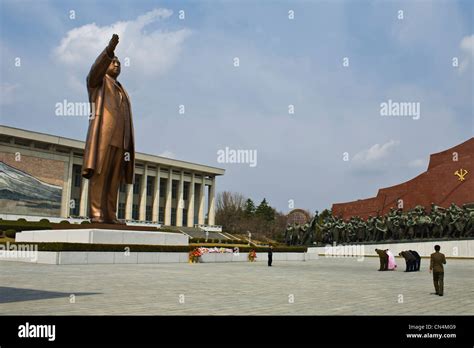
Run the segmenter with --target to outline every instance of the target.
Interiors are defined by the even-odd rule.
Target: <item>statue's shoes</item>
[[[117,219],[115,219],[107,221],[108,223],[113,224],[122,225],[126,225],[126,223],[122,221]]]

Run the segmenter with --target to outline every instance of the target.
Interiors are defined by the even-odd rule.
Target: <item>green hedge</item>
[[[10,243],[10,245],[29,245],[34,244],[38,245],[38,251],[93,251],[116,252],[123,252],[127,246],[130,248],[130,252],[188,252],[196,248],[196,246],[174,246],[166,245],[162,246],[148,245],[141,245],[95,244],[71,243],[26,243],[23,242],[19,243]],[[308,249],[304,247],[276,247],[272,250],[275,252],[304,252]],[[254,249],[257,252],[268,252],[268,247],[253,247],[243,246],[239,248],[239,252],[247,252]],[[223,245],[215,245],[219,247]]]
[[[273,248],[273,252],[291,252],[300,253],[307,252],[307,247],[288,247],[282,246],[284,247],[275,247]],[[257,252],[268,252],[269,248],[267,247],[256,247],[247,246],[243,247],[239,247],[239,251],[242,252],[247,252],[251,250],[255,250]]]
[[[12,229],[18,232],[22,231],[35,230],[47,230],[51,229],[51,223],[42,221],[38,222],[30,222],[22,221],[25,219],[20,219],[17,221],[0,221],[0,228],[1,230],[5,230]]]
[[[245,241],[243,241],[235,239],[225,239],[221,240],[221,243],[226,244],[249,244]]]
[[[208,238],[207,243],[205,238],[190,238],[189,242],[192,243],[205,243],[224,244],[240,244],[245,245],[243,244],[248,244],[248,242],[242,240],[232,239],[221,239],[223,240],[215,239],[209,239]]]
[[[275,247],[273,248],[273,252],[295,252],[300,253],[305,252],[307,251],[307,247],[302,246],[296,247],[280,246],[282,247]],[[268,252],[269,248],[265,246],[266,247],[259,247],[244,245],[235,245],[239,248],[239,252],[249,252],[250,250],[254,250],[257,252]],[[213,244],[209,245],[208,243],[203,247],[210,248],[216,247],[219,248],[233,248],[234,246],[228,246],[220,244]],[[199,245],[195,245],[191,247],[189,248],[192,249],[199,247]]]
[[[169,228],[160,228],[158,229],[157,230],[157,231],[162,232],[171,232],[175,233],[180,232],[175,229]]]
[[[230,240],[223,240],[224,243],[229,244],[248,244],[248,242],[246,241],[234,239]]]
[[[11,238],[15,238],[15,236],[17,232],[15,229],[8,229],[4,232],[6,237]]]

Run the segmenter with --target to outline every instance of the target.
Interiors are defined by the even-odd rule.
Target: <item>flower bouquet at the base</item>
[[[199,248],[197,248],[189,252],[189,263],[198,263],[200,261],[200,257],[202,254],[202,253]]]
[[[255,250],[250,250],[252,251],[249,251],[248,257],[248,261],[251,262],[255,262],[257,257],[257,255]]]

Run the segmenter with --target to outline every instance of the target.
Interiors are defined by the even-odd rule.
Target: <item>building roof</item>
[[[83,151],[85,147],[85,142],[79,140],[28,130],[2,125],[0,125],[0,134],[9,136],[19,138],[56,145],[78,150]],[[222,175],[225,173],[225,169],[190,162],[173,159],[139,152],[135,152],[136,161],[140,161],[154,163],[158,163],[170,167],[174,167],[208,174],[213,176]]]

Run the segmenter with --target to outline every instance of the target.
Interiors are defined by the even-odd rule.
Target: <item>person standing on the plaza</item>
[[[435,289],[435,294],[443,297],[444,283],[444,268],[443,264],[446,264],[446,259],[444,254],[440,252],[440,246],[436,244],[434,248],[436,252],[431,254],[430,269],[430,273],[433,272],[433,281]]]
[[[272,265],[273,250],[273,246],[271,244],[268,252],[268,266],[271,267]]]

